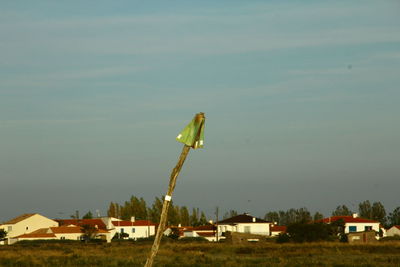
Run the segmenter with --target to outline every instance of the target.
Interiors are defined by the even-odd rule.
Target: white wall
[[[75,240],[81,240],[81,236],[84,234],[81,233],[55,233],[57,239]]]
[[[155,226],[153,225],[149,225],[151,226],[115,226],[115,228],[116,232],[121,233],[122,233],[122,230],[120,229],[123,229],[123,232],[129,235],[128,239],[129,238],[133,239],[142,238],[146,238],[150,236],[155,235]],[[134,230],[134,231],[132,230],[133,228]]]
[[[400,229],[397,228],[393,226],[394,227],[392,227],[386,231],[386,236],[393,236],[397,235],[400,236]]]
[[[365,227],[368,226],[372,226],[372,230],[379,232],[379,223],[346,223],[345,226],[345,233],[349,233],[350,231],[350,226],[354,226],[356,227],[356,231],[353,232],[360,232],[365,231]]]
[[[58,227],[58,222],[55,221],[43,216],[39,214],[35,214],[15,224],[5,224],[0,227],[7,231],[7,236],[8,238],[12,238],[23,234],[30,233],[37,230],[41,228]],[[10,228],[8,227],[12,227],[11,231],[9,230]]]
[[[229,231],[234,232],[246,233],[262,235],[270,235],[270,223],[239,223],[241,224],[233,225],[218,225],[218,232],[220,236],[223,232]]]

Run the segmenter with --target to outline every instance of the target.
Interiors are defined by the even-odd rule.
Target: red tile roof
[[[394,227],[400,230],[400,225],[394,225]]]
[[[346,223],[380,223],[377,221],[357,217],[355,218],[352,216],[333,216],[331,217],[325,218],[321,220],[315,221],[318,222],[329,223],[334,222],[341,219]]]
[[[215,232],[196,232],[199,236],[206,237],[212,237],[216,235]]]
[[[134,222],[128,221],[112,221],[112,224],[115,226],[155,226],[156,224],[150,221],[144,220],[138,220]]]
[[[56,237],[55,234],[51,233],[28,233],[30,234],[25,234],[15,237],[18,238],[50,238],[54,237],[54,238]]]
[[[218,222],[218,224],[229,224],[246,223],[270,223],[270,222],[254,217],[249,215],[245,213],[245,214],[238,215],[224,220]],[[255,219],[255,222],[252,220]]]
[[[285,226],[281,226],[275,225],[273,226],[272,226],[270,230],[272,231],[270,232],[286,232],[287,227]]]
[[[214,225],[208,224],[210,225],[205,225],[201,226],[193,227],[193,231],[208,231],[206,230],[211,231],[216,230],[216,226]]]
[[[81,227],[77,226],[62,226],[58,227],[50,227],[51,231],[56,234],[67,234],[78,233],[82,233],[82,231]]]
[[[102,229],[106,230],[107,227],[101,219],[58,219],[55,221],[59,222],[60,226],[67,225],[74,225],[78,226],[87,225],[91,225],[95,227],[97,226],[98,229]]]
[[[28,214],[23,214],[8,221],[3,223],[4,224],[15,224],[28,218],[36,214],[37,213],[30,213]]]

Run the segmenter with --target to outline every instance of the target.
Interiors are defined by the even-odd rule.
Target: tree
[[[107,214],[109,217],[113,217],[117,218],[118,216],[116,204],[112,202],[111,201],[108,209]]]
[[[278,212],[274,211],[272,212],[267,212],[264,217],[264,220],[276,223],[279,225],[280,225],[280,217]]]
[[[306,209],[308,208],[303,207],[303,208],[296,209],[292,208],[286,211],[286,212],[281,210],[279,211],[271,211],[267,213],[264,217],[265,220],[275,222],[279,225],[287,225],[298,222],[305,222],[310,221],[313,219],[310,212]]]
[[[395,225],[400,225],[400,207],[396,207],[390,214],[389,212],[388,219],[388,226],[391,227]]]
[[[202,211],[200,217],[199,221],[199,225],[207,225],[208,223],[205,213]]]
[[[313,220],[316,221],[324,219],[323,218],[323,214],[322,214],[317,211],[317,213],[316,211],[313,217]]]
[[[198,226],[199,224],[199,209],[197,208],[193,208],[192,211],[192,213],[190,217],[190,225],[193,226]]]
[[[180,222],[180,210],[178,206],[174,206],[173,204],[173,200],[172,202],[171,200],[170,205],[168,212],[168,224],[171,225],[178,225]]]
[[[369,200],[367,200],[360,203],[359,204],[359,213],[360,217],[370,219],[372,219],[372,208],[370,203]]]
[[[371,210],[372,208],[372,219],[378,221],[382,224],[386,224],[386,211],[382,203],[380,202],[374,202],[372,205]]]
[[[230,210],[230,211],[225,213],[223,217],[223,219],[226,219],[237,216],[238,214],[238,212],[234,210]]]
[[[190,224],[190,217],[188,209],[186,206],[182,206],[180,209],[180,219],[181,217],[180,223],[184,226],[189,226]]]
[[[149,212],[150,220],[152,220],[154,222],[158,222],[160,219],[160,217],[162,209],[163,203],[160,198],[156,197],[153,203],[151,209],[150,208],[148,212]]]
[[[296,222],[308,222],[312,220],[311,214],[310,213],[307,208],[303,207],[304,208],[297,209],[296,212]]]
[[[371,204],[368,199],[365,201],[360,203],[359,206],[359,211],[360,217],[378,221],[385,225],[386,222],[386,212],[384,207],[382,203],[380,202],[374,202],[371,206]]]
[[[95,238],[98,232],[98,230],[95,226],[87,224],[85,224],[81,226],[81,231],[82,229],[84,239],[87,241]]]
[[[6,235],[7,237],[7,232],[3,229],[0,229],[0,240],[5,239]]]
[[[352,215],[352,211],[345,205],[340,205],[338,206],[337,206],[335,210],[332,212],[332,216],[350,216]]]
[[[315,223],[299,222],[291,224],[287,227],[287,232],[290,238],[295,242],[311,242],[327,240],[331,239],[331,226],[323,223]]]
[[[81,218],[84,219],[93,219],[93,215],[92,215],[91,211],[89,211]]]

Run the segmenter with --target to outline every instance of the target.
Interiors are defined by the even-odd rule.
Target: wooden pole
[[[178,162],[175,167],[172,171],[170,178],[169,188],[165,197],[164,198],[163,206],[160,218],[160,220],[156,235],[149,255],[145,264],[145,267],[152,267],[154,259],[158,251],[161,240],[165,227],[167,219],[168,211],[171,199],[176,183],[177,178],[183,165],[186,158],[190,150],[190,146],[184,145],[183,149],[179,158]]]

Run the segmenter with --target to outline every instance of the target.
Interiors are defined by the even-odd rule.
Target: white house
[[[224,236],[224,233],[228,231],[234,232],[254,234],[261,235],[270,236],[270,228],[273,222],[266,221],[252,216],[246,213],[239,215],[217,222],[218,228],[218,236]]]
[[[386,231],[386,236],[400,236],[400,225],[397,225],[393,226]]]
[[[13,238],[25,234],[30,233],[37,230],[41,228],[57,227],[59,224],[55,221],[36,213],[30,214],[24,214],[17,217],[0,225],[0,229],[4,229],[7,233],[8,243],[11,244]]]
[[[24,234],[13,238],[17,241],[30,240],[49,240],[53,239],[60,240],[82,240],[84,233],[82,227],[74,225],[67,226],[53,227],[39,229],[31,233]],[[97,229],[96,236],[101,238],[102,236],[106,237],[108,233],[106,230],[101,229]]]
[[[343,220],[345,224],[345,228],[344,230],[345,234],[354,232],[358,232],[369,231],[373,230],[378,233],[380,232],[380,229],[384,229],[380,226],[380,222],[368,219],[360,218],[357,214],[353,214],[353,216],[334,216],[322,219],[322,220],[316,222],[331,223],[332,223],[339,220]]]
[[[207,225],[206,225],[194,227],[188,227],[183,230],[183,235],[179,238],[186,237],[202,237],[209,241],[217,241],[217,230],[215,225],[211,224]]]
[[[280,234],[286,233],[287,228],[286,226],[272,225],[271,226],[270,231],[270,235],[273,236],[278,236]]]
[[[142,238],[146,238],[155,235],[156,224],[150,221],[146,220],[135,220],[135,217],[131,217],[131,221],[118,220],[116,219],[112,221],[113,231],[114,235],[116,233],[128,235],[124,238],[135,239]]]

